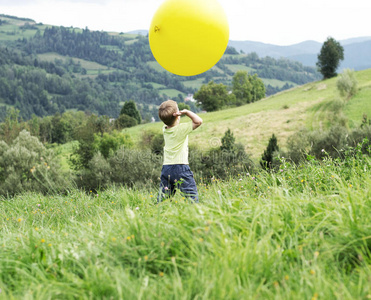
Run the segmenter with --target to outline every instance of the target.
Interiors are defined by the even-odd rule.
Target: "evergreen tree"
[[[233,152],[234,152],[235,148],[235,138],[232,131],[229,128],[225,133],[221,140],[221,143],[220,150],[224,151]]]
[[[261,166],[265,169],[272,169],[273,167],[273,156],[274,152],[279,151],[279,149],[276,136],[273,134],[269,141],[267,148],[264,152],[262,156],[262,160],[260,162]]]
[[[141,116],[138,110],[134,101],[132,100],[125,102],[121,110],[120,115],[122,115],[124,114],[135,119],[139,125],[141,122]]]
[[[329,37],[324,43],[318,55],[318,59],[317,66],[319,70],[323,76],[323,79],[331,78],[337,75],[336,71],[339,66],[340,61],[344,59],[344,48],[333,38]]]

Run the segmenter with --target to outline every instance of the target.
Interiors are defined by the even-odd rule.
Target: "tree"
[[[260,162],[261,166],[265,169],[272,169],[273,167],[273,158],[274,152],[279,151],[279,148],[277,143],[277,139],[275,135],[273,134],[269,141],[267,148],[264,152],[262,156],[262,160]]]
[[[120,112],[120,115],[124,114],[133,118],[137,121],[138,124],[142,123],[141,122],[141,116],[138,110],[134,101],[132,100],[125,102]]]
[[[180,111],[185,109],[190,110],[190,106],[184,103],[185,102],[181,102],[179,103],[178,104],[178,108]]]
[[[243,103],[247,103],[254,102],[261,99],[265,97],[265,91],[266,93],[265,87],[263,82],[256,74],[250,75],[245,71],[237,71],[233,77],[232,81],[233,93],[239,101]]]
[[[228,128],[221,140],[221,143],[220,150],[224,151],[233,152],[234,152],[235,146],[235,138],[232,131]]]
[[[121,130],[121,129],[135,126],[138,124],[136,119],[126,114],[121,114],[115,121],[115,127],[116,129]]]
[[[339,66],[341,60],[344,60],[344,48],[336,40],[329,36],[324,43],[318,55],[318,61],[316,65],[319,69],[320,73],[323,75],[323,79],[326,79],[334,77],[337,75],[336,71]]]
[[[227,98],[227,90],[225,85],[221,84],[217,84],[211,81],[206,85],[202,85],[199,91],[195,93],[194,97],[197,101],[197,104],[201,106],[204,110],[209,111],[215,111],[221,109],[225,103]]]

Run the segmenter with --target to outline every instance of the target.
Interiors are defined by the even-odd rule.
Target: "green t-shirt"
[[[163,165],[184,164],[188,164],[188,135],[193,129],[193,125],[191,121],[186,123],[182,123],[175,126],[167,129],[165,124],[163,128],[163,133],[165,142],[164,151],[164,160]]]

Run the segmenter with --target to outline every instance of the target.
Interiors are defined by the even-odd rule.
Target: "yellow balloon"
[[[191,76],[203,73],[215,65],[223,55],[226,49],[229,39],[229,27],[227,19],[223,9],[217,0],[166,0],[157,10],[152,20],[149,32],[149,41],[152,52],[155,58],[162,67],[172,73],[183,76]]]

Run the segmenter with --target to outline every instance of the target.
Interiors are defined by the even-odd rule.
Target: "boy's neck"
[[[179,116],[177,119],[171,126],[167,125],[166,128],[167,129],[174,127],[179,124],[180,120]]]

